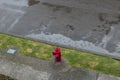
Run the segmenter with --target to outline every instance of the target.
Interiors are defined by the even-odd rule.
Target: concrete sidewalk
[[[34,58],[26,56],[19,54],[18,53],[13,55],[9,54],[5,53],[7,52],[1,51],[0,54],[0,73],[6,75],[7,75],[14,78],[18,80],[120,80],[120,78],[98,73],[85,70],[78,68],[69,68],[67,64],[66,63],[61,64],[57,64],[57,65],[53,63],[52,62],[54,61],[49,61],[41,60]],[[61,68],[60,67],[64,65],[62,64],[65,64],[65,66]]]

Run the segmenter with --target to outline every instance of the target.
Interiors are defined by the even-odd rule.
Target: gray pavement
[[[0,73],[6,75],[7,75],[14,78],[14,79],[21,80],[48,80],[48,79],[50,75],[49,73],[43,71],[39,71],[35,70],[31,67],[23,64],[19,64],[5,60],[1,60],[0,58]]]
[[[100,74],[98,80],[120,80],[120,78],[116,77],[116,78],[112,76],[107,77],[109,76],[102,74]]]
[[[120,60],[120,34],[119,36],[120,30],[120,10],[119,12],[120,4],[119,6],[120,2],[119,0],[77,0],[66,0],[68,1],[62,0],[28,0],[20,0],[16,1],[12,0],[7,1],[1,0],[0,3],[0,33],[3,33],[13,35],[19,37],[26,38],[39,41],[50,44],[59,46],[73,49],[80,50],[103,56],[106,56],[114,58]],[[35,1],[37,2],[32,2]],[[33,4],[35,5],[30,5]]]
[[[1,50],[0,51],[0,74],[3,74],[11,77],[18,80],[120,80],[120,78],[118,77],[111,76],[99,73],[86,70],[78,68],[74,68],[68,67],[70,66],[66,63],[65,59],[60,65],[59,63],[55,63],[53,60],[49,61],[42,60],[30,57],[17,53],[13,55],[14,54],[7,54],[5,51]],[[65,63],[62,63],[64,62],[65,60]],[[65,65],[64,67],[62,66]]]

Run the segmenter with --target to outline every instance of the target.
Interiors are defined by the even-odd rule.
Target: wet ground
[[[32,6],[41,2],[37,0],[27,0],[29,1],[28,4],[30,6]]]
[[[120,6],[120,1],[116,0],[90,0],[92,1],[86,0],[75,0],[77,1],[71,0],[67,1],[63,0],[38,0],[40,1],[34,0],[28,0],[30,1],[24,0],[20,0],[16,1],[12,0],[8,1],[1,0],[0,3],[1,8],[0,9],[0,31],[1,33],[5,33],[20,37],[36,40],[54,45],[58,45],[64,47],[90,52],[94,54],[105,56],[108,56],[116,59],[120,59],[120,31],[120,10],[119,12]]]

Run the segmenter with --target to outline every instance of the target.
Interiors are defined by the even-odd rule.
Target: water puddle
[[[28,0],[28,5],[31,6],[39,3],[41,1],[35,0]]]

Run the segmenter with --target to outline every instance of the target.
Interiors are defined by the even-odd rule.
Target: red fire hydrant
[[[61,62],[61,49],[62,48],[58,47],[54,50],[53,50],[52,54],[53,54],[54,57],[55,55],[55,61],[57,62]]]

